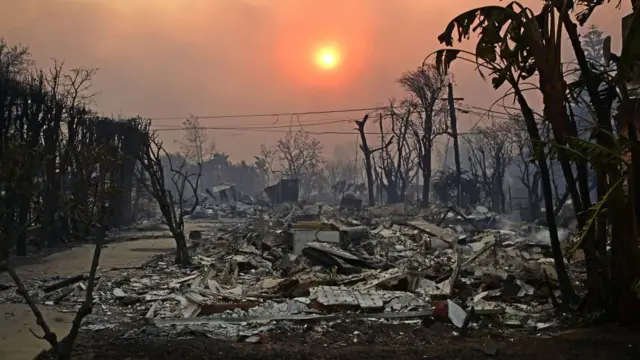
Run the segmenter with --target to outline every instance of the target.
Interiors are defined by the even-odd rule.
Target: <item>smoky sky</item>
[[[104,115],[162,118],[234,114],[279,113],[369,107],[385,104],[391,97],[400,98],[404,95],[395,81],[402,72],[419,66],[428,54],[440,47],[436,38],[454,16],[467,9],[499,1],[445,0],[73,0],[0,0],[0,36],[10,43],[28,45],[39,67],[49,67],[53,58],[64,61],[67,67],[99,68],[93,82],[93,90],[98,92],[94,107]],[[280,126],[269,131],[227,130],[209,130],[219,150],[229,153],[235,160],[252,158],[263,144],[272,145],[290,125],[294,127],[327,120],[361,117],[364,113],[251,118],[201,119],[202,125],[213,127]],[[475,73],[471,65],[457,64],[453,69],[456,81],[456,96],[464,97],[467,104],[487,107],[504,92],[496,92]],[[313,66],[312,57],[313,48],[328,42],[337,43],[344,60],[337,72],[323,72]],[[592,21],[613,37],[615,47],[620,36],[620,16],[628,12],[628,6],[620,10],[609,4],[599,9]],[[335,146],[354,143],[357,135],[317,134],[330,157]],[[350,132],[354,125],[345,122],[306,127],[309,131]],[[181,125],[181,119],[154,120],[154,126],[165,129]],[[162,137],[170,148],[181,135],[180,131],[162,131]],[[463,131],[476,121],[472,116],[463,115],[460,126]],[[523,3],[533,6],[542,2],[531,0]]]

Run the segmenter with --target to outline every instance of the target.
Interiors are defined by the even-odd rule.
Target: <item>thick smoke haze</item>
[[[437,36],[455,15],[472,7],[497,1],[450,0],[444,1],[408,0],[40,0],[0,0],[0,35],[11,44],[21,43],[29,46],[39,67],[49,67],[52,58],[64,60],[68,67],[82,66],[100,69],[94,80],[95,108],[107,115],[138,115],[156,118],[278,112],[294,112],[376,106],[384,103],[390,98],[403,96],[395,81],[403,71],[416,68],[428,54],[439,47]],[[282,132],[212,130],[211,134],[220,150],[230,153],[235,160],[248,159],[258,152],[261,144],[272,144]],[[467,104],[487,107],[501,94],[482,81],[470,65],[455,65],[457,96],[464,97]],[[270,125],[277,121],[286,131],[286,126],[363,116],[360,112],[343,114],[272,118],[202,119],[201,123],[206,126]],[[343,62],[337,70],[330,73],[319,70],[313,64],[313,49],[327,43],[335,43],[342,51]],[[619,11],[611,3],[599,10],[592,21],[616,39],[620,37]],[[318,135],[330,156],[335,145],[352,144],[357,139],[355,135]],[[353,124],[339,123],[309,128],[315,131],[352,131]],[[163,137],[169,145],[181,137],[181,131],[163,131]],[[181,119],[155,120],[156,127],[180,126]],[[474,120],[464,115],[460,127],[463,132]],[[531,0],[524,3],[534,5],[541,1]]]

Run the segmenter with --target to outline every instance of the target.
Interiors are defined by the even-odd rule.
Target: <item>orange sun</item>
[[[331,70],[336,68],[340,64],[341,58],[340,53],[338,49],[334,47],[322,47],[316,52],[315,57],[315,62],[318,67],[325,70]]]

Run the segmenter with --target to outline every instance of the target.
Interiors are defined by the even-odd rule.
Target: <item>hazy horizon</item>
[[[353,124],[341,120],[360,118],[365,112],[246,118],[205,118],[220,115],[287,113],[374,107],[386,103],[390,97],[402,98],[402,92],[395,81],[403,71],[417,68],[428,54],[441,47],[436,38],[453,17],[474,7],[500,1],[453,0],[449,1],[399,0],[392,2],[380,0],[321,1],[299,0],[193,0],[188,2],[172,0],[0,0],[0,36],[10,43],[28,45],[39,67],[49,67],[52,58],[64,61],[68,67],[99,68],[93,82],[93,90],[98,92],[94,108],[104,115],[140,116],[154,118],[154,127],[163,128],[162,137],[172,150],[176,149],[172,142],[182,137],[182,133],[168,128],[180,126],[183,119],[191,114],[201,117],[201,125],[211,127],[268,127],[270,129],[210,130],[219,150],[229,153],[233,160],[251,160],[262,144],[271,145],[287,131],[287,127],[304,125],[308,132],[331,132],[315,135],[323,142],[326,156],[332,156],[337,145],[349,149],[356,140]],[[453,70],[456,82],[456,96],[465,98],[464,105],[486,108],[504,93],[492,91],[490,83],[482,80],[470,64],[455,64]],[[612,3],[598,8],[591,22],[613,37],[614,50],[619,47],[620,18],[630,7],[625,1],[621,11]],[[316,48],[334,45],[340,52],[339,61],[332,70],[322,69],[314,63]],[[480,118],[479,113],[460,115],[460,131],[465,131]],[[541,2],[530,0],[522,3],[530,5]]]

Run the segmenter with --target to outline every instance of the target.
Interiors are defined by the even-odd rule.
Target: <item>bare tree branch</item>
[[[282,138],[277,141],[275,147],[271,150],[278,160],[284,176],[300,180],[301,187],[301,193],[305,196],[309,196],[313,193],[318,191],[321,184],[321,179],[322,167],[324,160],[322,156],[323,148],[319,140],[311,136],[301,129],[294,133],[292,129]]]
[[[471,174],[476,181],[480,184],[486,196],[490,198],[492,207],[494,211],[503,212],[506,210],[506,202],[504,192],[504,179],[507,167],[511,164],[514,159],[516,148],[512,137],[510,136],[513,132],[512,124],[504,123],[493,123],[489,126],[481,127],[474,134],[463,137],[470,146],[469,159],[471,170]]]
[[[168,227],[176,242],[176,264],[185,265],[190,263],[184,230],[184,217],[193,213],[199,204],[198,186],[202,173],[202,164],[198,163],[196,172],[191,172],[185,157],[179,167],[175,168],[170,155],[163,147],[161,142],[157,140],[157,134],[153,133],[146,139],[145,150],[139,159],[141,165],[140,169],[139,178],[143,181],[143,185],[156,201],[164,218],[164,222]],[[163,158],[168,162],[168,168],[169,176],[176,194],[171,193],[165,182],[165,167],[162,162]],[[188,209],[185,208],[186,202],[186,190],[191,190],[193,197],[193,201]]]
[[[432,171],[431,155],[433,151],[434,140],[439,136],[448,133],[448,122],[445,117],[447,107],[442,98],[445,93],[449,79],[446,74],[441,74],[434,65],[426,64],[416,70],[405,72],[398,81],[411,96],[406,102],[406,106],[415,106],[417,116],[411,127],[411,134],[415,143],[414,148],[419,159],[418,164],[423,179],[422,200],[421,205],[426,208],[429,203],[430,186]]]

